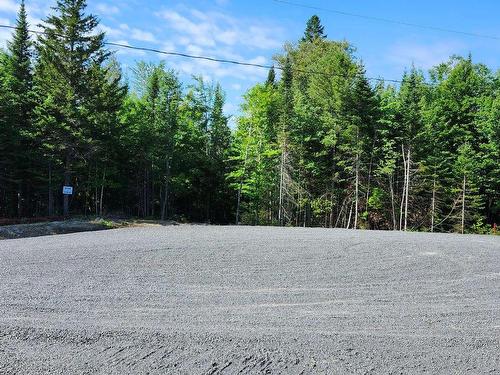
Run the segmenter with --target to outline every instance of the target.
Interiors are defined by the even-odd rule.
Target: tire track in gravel
[[[4,241],[0,242],[0,373],[17,374],[81,373],[90,374],[164,373],[183,374],[323,373],[332,374],[359,373],[500,373],[500,242],[498,237],[290,228],[182,226],[136,228]]]

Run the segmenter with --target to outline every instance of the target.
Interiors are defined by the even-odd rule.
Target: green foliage
[[[472,57],[454,57],[430,70],[429,78],[414,67],[403,75],[401,85],[372,84],[366,76],[365,69],[349,42],[328,40],[318,16],[310,17],[303,38],[295,44],[286,44],[275,62],[282,72],[278,80],[273,66],[265,82],[248,89],[233,131],[223,110],[226,98],[222,88],[197,76],[185,84],[168,65],[139,62],[132,72],[130,92],[122,77],[120,65],[104,45],[104,34],[97,32],[98,18],[87,14],[85,0],[59,0],[43,26],[45,33],[30,40],[26,10],[22,1],[15,30],[7,51],[0,51],[0,216],[59,215],[70,202],[59,194],[63,184],[71,184],[76,192],[70,200],[73,213],[101,216],[108,212],[152,218],[223,223],[238,221],[247,224],[439,231],[446,232],[492,233],[492,225],[500,221],[500,74],[472,61]]]
[[[386,199],[387,199],[386,194],[384,190],[378,187],[375,187],[372,191],[370,196],[368,200],[368,206],[370,209],[379,210],[383,209]]]
[[[311,42],[319,38],[325,38],[328,36],[324,34],[324,27],[323,27],[319,18],[317,15],[313,15],[307,22],[306,27],[306,29],[304,33],[304,37],[302,39],[303,42]]]
[[[318,18],[312,18],[308,24],[306,35],[297,45],[287,44],[283,55],[275,57],[284,70],[277,92],[278,101],[271,104],[263,99],[261,85],[255,86],[245,98],[244,109],[248,109],[237,123],[237,142],[241,142],[233,157],[235,164],[229,178],[243,178],[244,211],[261,212],[263,206],[268,214],[265,223],[275,223],[283,204],[288,224],[351,227],[357,222],[359,228],[398,229],[403,227],[403,216],[407,216],[408,230],[424,230],[445,231],[460,230],[462,215],[465,227],[472,228],[479,218],[489,225],[498,222],[499,198],[499,142],[498,79],[484,65],[472,63],[472,58],[452,57],[449,62],[438,66],[430,72],[431,82],[426,82],[422,72],[412,67],[404,76],[399,88],[380,83],[374,87],[367,81],[362,64],[353,56],[353,49],[348,43],[326,40]],[[286,154],[286,169],[280,168],[280,158],[268,159],[264,169],[254,166],[250,144],[275,145],[275,154]],[[279,129],[276,138],[262,137],[255,123],[270,124]],[[285,176],[287,201],[281,204],[278,199],[281,176]],[[277,103],[279,118],[263,116]],[[256,190],[262,180],[270,181],[264,190]],[[463,199],[463,182],[465,174],[465,199]]]

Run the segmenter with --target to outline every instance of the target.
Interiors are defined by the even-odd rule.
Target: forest
[[[98,31],[99,18],[86,12],[85,0],[59,0],[37,34],[30,32],[25,6],[22,1],[15,29],[5,51],[0,49],[0,218],[20,218],[118,215],[185,222],[470,233],[493,233],[500,218],[500,71],[495,72],[468,56],[455,56],[425,72],[411,65],[397,83],[370,78],[350,42],[329,40],[318,16],[311,16],[300,41],[286,43],[274,57],[274,67],[269,70],[267,80],[248,89],[234,127],[223,110],[226,96],[221,86],[195,75],[186,83],[165,63],[139,62],[133,69],[133,79],[125,80],[114,52],[107,48],[105,34]],[[62,195],[63,186],[73,186],[73,195]]]

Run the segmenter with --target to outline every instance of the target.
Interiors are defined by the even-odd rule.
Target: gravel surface
[[[181,226],[145,227],[0,241],[0,373],[44,374],[103,373],[213,374],[220,373],[310,373],[341,374],[400,373],[459,374],[500,373],[500,237],[459,235],[292,228]]]

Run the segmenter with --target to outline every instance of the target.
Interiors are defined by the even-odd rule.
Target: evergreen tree
[[[414,167],[419,158],[421,151],[419,147],[422,137],[425,133],[423,130],[423,100],[424,96],[423,75],[414,68],[412,68],[409,74],[404,74],[399,94],[399,107],[398,119],[400,128],[401,156],[403,163],[403,182],[400,206],[400,223],[399,228],[406,231],[408,228],[408,218],[411,202],[410,195],[412,187],[412,179],[414,172]]]
[[[352,148],[354,152],[355,208],[353,229],[358,228],[359,221],[358,217],[361,206],[361,196],[363,173],[365,177],[365,202],[364,219],[368,221],[368,212],[371,189],[375,147],[376,143],[376,125],[378,121],[379,113],[379,105],[374,92],[367,79],[366,79],[364,66],[360,63],[358,75],[355,78],[354,86],[351,99],[352,103],[352,125],[354,129]]]
[[[228,221],[228,213],[230,211],[232,201],[229,196],[229,192],[225,177],[228,172],[227,160],[231,142],[231,132],[228,123],[228,118],[224,115],[223,110],[225,99],[221,86],[217,84],[214,91],[214,98],[212,108],[210,115],[210,145],[211,181],[208,194],[210,194],[211,208],[210,219],[214,222]]]
[[[306,25],[306,29],[304,33],[304,37],[302,39],[303,42],[311,42],[320,38],[325,39],[328,37],[324,33],[324,26],[322,26],[320,19],[317,15],[313,15],[308,20]]]
[[[37,124],[46,149],[48,153],[59,158],[63,163],[64,185],[71,185],[72,177],[77,161],[84,160],[93,154],[93,135],[97,126],[95,113],[107,113],[108,108],[104,108],[94,100],[98,95],[111,86],[118,90],[117,80],[108,81],[102,71],[110,53],[104,49],[104,33],[95,33],[99,20],[93,15],[85,15],[86,0],[59,0],[54,10],[55,14],[48,17],[43,25],[44,33],[39,40],[38,46],[39,60],[36,67],[35,88],[38,103],[36,109]],[[64,195],[63,213],[66,217],[69,213],[69,197]],[[112,109],[109,114],[114,117],[116,112]]]
[[[15,184],[13,190],[17,204],[16,211],[19,217],[23,215],[23,205],[28,203],[27,190],[30,184],[29,180],[30,160],[32,160],[32,153],[28,138],[31,134],[32,106],[33,108],[32,93],[32,42],[28,30],[29,26],[27,20],[27,16],[24,1],[22,1],[20,7],[16,23],[16,27],[12,41],[8,43],[10,70],[12,76],[9,89],[10,90],[14,101],[11,116],[11,124],[14,128],[11,137],[8,141],[15,152],[12,156],[15,166],[11,170],[11,182]],[[23,153],[19,152],[20,149],[26,150]]]
[[[59,0],[36,44],[37,54],[32,51],[24,2],[21,3],[16,29],[6,52],[0,50],[0,216],[31,216],[69,212],[69,199],[53,199],[64,183],[73,185],[72,212],[101,215],[111,212],[154,218],[227,223],[236,219],[237,223],[356,228],[395,229],[488,233],[499,219],[500,95],[500,72],[494,73],[483,64],[472,63],[472,57],[454,57],[430,70],[430,86],[421,72],[412,67],[397,88],[380,82],[373,88],[350,43],[327,40],[319,18],[311,16],[303,39],[296,44],[287,44],[276,60],[283,71],[279,82],[272,67],[266,81],[251,88],[245,95],[234,133],[224,112],[225,95],[220,85],[208,83],[198,76],[184,89],[176,73],[163,64],[138,63],[130,93],[123,84],[120,65],[104,47],[104,35],[96,32],[97,18],[85,14],[85,0]]]
[[[16,101],[11,89],[13,78],[10,67],[9,57],[4,51],[0,50],[0,216],[9,217],[17,214],[14,205],[18,198],[13,196],[13,186],[17,187],[13,182],[13,176],[16,169],[17,154],[21,151],[16,147],[19,137],[18,131],[13,117]]]
[[[274,66],[274,64],[269,71],[266,82],[266,86],[274,86],[275,84],[276,76]]]
[[[8,48],[10,57],[12,73],[16,81],[12,91],[19,97],[18,99],[20,108],[19,113],[20,119],[27,123],[29,122],[30,105],[31,101],[29,97],[32,83],[32,71],[31,67],[32,63],[32,42],[29,33],[29,26],[27,20],[27,15],[24,0],[21,3],[16,23],[16,27],[12,41],[8,43]]]

